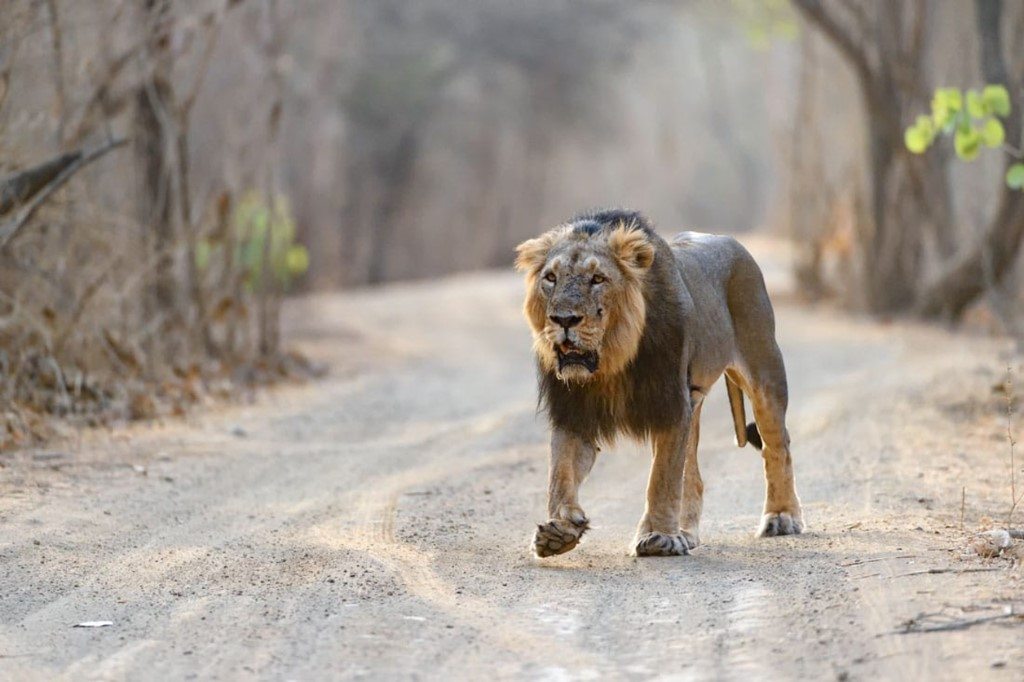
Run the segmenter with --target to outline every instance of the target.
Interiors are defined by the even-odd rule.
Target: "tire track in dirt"
[[[437,554],[425,552],[397,539],[394,533],[395,519],[401,495],[413,487],[423,487],[452,477],[447,467],[434,463],[376,482],[374,492],[364,493],[354,506],[353,519],[358,519],[357,525],[340,530],[334,521],[310,527],[307,531],[310,541],[332,548],[363,552],[399,580],[413,596],[423,601],[439,612],[475,629],[479,636],[490,645],[515,654],[542,667],[551,666],[550,639],[530,633],[537,625],[472,595],[458,594],[455,585],[445,579],[432,567],[438,564]],[[599,670],[608,663],[598,654],[582,652],[559,642],[559,666]],[[521,461],[522,451],[497,453],[474,461],[471,469],[460,472],[463,476],[472,474],[473,470]]]

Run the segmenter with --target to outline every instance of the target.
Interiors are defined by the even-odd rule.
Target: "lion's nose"
[[[557,324],[567,330],[577,325],[582,321],[582,317],[573,315],[551,315],[549,319],[550,319]]]

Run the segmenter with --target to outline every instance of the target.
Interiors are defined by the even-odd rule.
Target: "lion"
[[[796,489],[785,418],[788,402],[787,380],[782,356],[776,341],[774,314],[759,267],[741,243],[727,236],[685,232],[666,243],[639,212],[616,209],[585,213],[517,247],[516,268],[525,274],[526,294],[523,311],[532,331],[539,379],[539,402],[549,417],[551,432],[547,522],[537,525],[532,550],[541,558],[574,550],[590,523],[579,501],[579,490],[601,447],[621,435],[652,442],[654,456],[646,496],[646,506],[631,547],[636,556],[684,556],[698,546],[703,490],[697,459],[700,413],[705,395],[724,373],[738,447],[749,443],[762,450],[766,493],[758,536],[799,535],[805,527]],[[744,394],[753,402],[754,422],[746,425]]]

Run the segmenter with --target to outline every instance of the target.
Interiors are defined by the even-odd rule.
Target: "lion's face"
[[[555,229],[518,246],[517,268],[525,272],[527,291],[524,311],[533,331],[535,351],[545,370],[554,371],[562,381],[582,383],[620,373],[635,356],[643,331],[646,312],[643,295],[643,278],[654,259],[654,248],[642,230],[625,224],[603,229],[593,222],[584,221]]]

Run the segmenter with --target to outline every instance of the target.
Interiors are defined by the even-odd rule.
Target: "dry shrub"
[[[253,385],[316,374],[321,370],[295,354],[281,351],[276,345],[277,309],[288,276],[275,271],[271,238],[257,243],[259,210],[242,216],[232,201],[257,186],[261,197],[275,197],[274,156],[232,164],[232,149],[223,149],[224,171],[199,183],[189,179],[188,113],[201,88],[202,70],[212,54],[220,24],[235,2],[143,3],[86,1],[40,3],[16,0],[0,11],[0,181],[73,150],[93,148],[120,134],[133,141],[72,176],[11,238],[0,242],[0,450],[30,444],[58,433],[61,423],[93,426],[183,413],[191,404],[231,396]],[[260,22],[262,44],[271,45],[282,26],[272,3],[257,6],[249,20]],[[254,87],[253,102],[262,102],[262,120],[280,118],[280,96]],[[252,130],[253,138],[242,147],[266,147],[277,120]],[[215,247],[216,254],[200,263],[198,246]],[[257,76],[276,67],[270,52]],[[16,210],[0,216],[0,227],[9,226]]]

